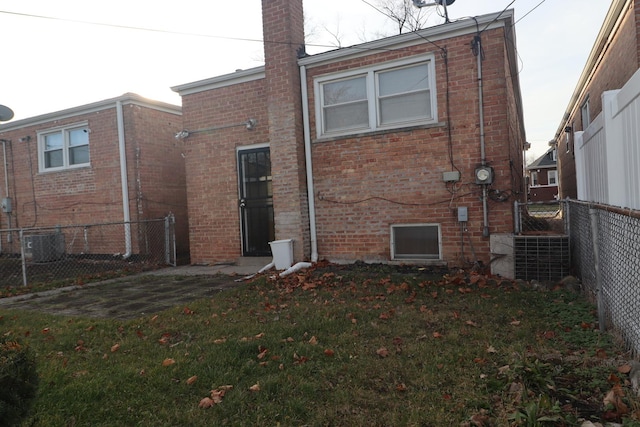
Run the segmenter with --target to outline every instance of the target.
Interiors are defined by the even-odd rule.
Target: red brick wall
[[[445,64],[438,50],[428,43],[408,49],[375,54],[328,66],[308,68],[312,135],[316,135],[312,78],[329,73],[365,66],[431,51],[435,54],[439,125],[430,127],[360,135],[313,142],[313,160],[320,257],[337,260],[388,260],[390,255],[390,225],[404,223],[437,223],[441,224],[443,259],[453,264],[461,264],[462,252],[460,225],[457,221],[457,207],[468,206],[469,220],[467,225],[471,241],[479,258],[485,262],[489,262],[489,239],[483,236],[483,216],[480,187],[474,184],[474,169],[481,164],[478,104],[478,88],[476,60],[469,46],[472,35],[437,42],[448,51],[450,83],[449,88],[451,117],[447,117]],[[514,92],[507,74],[503,30],[492,30],[484,33],[482,38],[484,54],[483,69],[486,160],[495,169],[495,180],[492,189],[503,195],[522,197],[521,179],[514,170],[519,168],[521,177],[521,152],[509,145],[522,143],[519,121],[509,98]],[[511,202],[489,201],[489,233],[513,232]],[[451,123],[453,163],[462,174],[462,180],[454,187],[443,182],[441,173],[452,170],[446,122]],[[470,259],[469,242],[465,236],[465,258]]]
[[[0,138],[12,141],[7,146],[7,155],[9,182],[9,195],[13,201],[12,228],[42,227],[73,225],[123,221],[123,211],[116,111],[115,102],[113,107],[72,117],[24,127],[0,133]],[[184,169],[179,146],[172,137],[181,127],[181,119],[179,114],[164,112],[125,103],[124,108],[131,220],[156,218],[172,210],[180,221],[177,236],[180,251],[188,253],[188,241],[186,237],[186,199],[184,189]],[[91,166],[69,170],[38,173],[38,163],[37,132],[87,121],[90,132],[89,142]],[[9,227],[7,216],[0,213],[0,226],[4,229]],[[4,164],[0,164],[0,174],[3,186],[1,193],[5,198],[4,179]],[[146,210],[137,210],[138,205],[149,206]],[[145,185],[151,180],[155,183],[150,186]],[[146,173],[153,175],[147,179]]]
[[[241,255],[240,224],[238,205],[238,177],[236,151],[236,147],[268,143],[268,131],[264,79],[249,82],[184,96],[182,97],[184,122],[185,129],[196,130],[242,123],[249,118],[257,118],[257,127],[250,132],[243,126],[192,134],[183,141],[187,173],[187,193],[188,201],[191,262],[196,264],[234,261]]]
[[[596,68],[584,91],[574,106],[570,115],[564,123],[564,126],[574,126],[573,132],[580,131],[586,128],[582,121],[580,108],[588,96],[591,120],[593,121],[602,110],[601,96],[604,91],[620,89],[637,70],[640,65],[638,52],[640,48],[638,27],[640,23],[637,18],[640,14],[640,2],[633,2],[626,14],[621,25]],[[575,147],[570,146],[567,153],[564,131],[558,138],[560,197],[564,198],[568,197],[577,198],[575,160]]]
[[[266,93],[273,180],[273,196],[276,239],[294,239],[294,259],[298,261],[308,258],[309,249],[308,209],[306,188],[304,146],[300,86],[300,74],[297,62],[297,51],[304,46],[304,33],[302,0],[262,0],[262,6],[265,55]]]

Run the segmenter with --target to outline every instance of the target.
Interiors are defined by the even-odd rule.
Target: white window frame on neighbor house
[[[317,137],[321,138],[436,123],[437,119],[437,106],[434,55],[425,55],[408,59],[375,65],[370,67],[319,77],[314,80],[314,89],[316,104]],[[424,71],[426,75],[417,81],[414,86],[406,86],[413,80],[412,72]],[[332,85],[337,99],[333,101],[326,99]],[[332,126],[329,120],[338,120],[346,118],[354,118]]]
[[[537,186],[539,185],[538,174],[535,170],[530,173],[531,177],[531,186]]]
[[[82,122],[44,130],[38,132],[38,149],[39,171],[44,172],[57,171],[85,167],[90,165],[89,138],[89,133],[88,122]],[[77,152],[84,155],[78,160],[74,159],[74,153]]]
[[[548,185],[553,186],[557,186],[558,180],[557,182],[558,173],[557,175],[557,170],[550,170],[548,171],[547,172],[547,181]]]
[[[589,107],[590,101],[588,96],[580,108],[582,124],[582,129],[583,131],[587,129],[591,122],[590,111],[590,105]]]
[[[441,228],[440,224],[434,223],[418,223],[414,224],[393,224],[390,228],[391,260],[442,260],[442,241]],[[403,244],[403,242],[399,241],[400,237],[396,235],[396,230],[409,231],[412,238],[420,238],[419,228],[431,229],[428,232],[437,238],[437,242],[431,242],[430,246],[437,246],[437,253],[424,251],[421,253],[417,251],[409,253],[402,250],[402,246],[413,246]]]

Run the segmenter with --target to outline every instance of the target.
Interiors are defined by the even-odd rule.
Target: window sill
[[[348,139],[377,136],[391,133],[408,132],[412,132],[416,130],[443,127],[447,127],[447,122],[436,122],[434,123],[424,124],[412,126],[381,129],[372,131],[361,131],[352,133],[348,133],[332,136],[322,136],[311,141],[314,143],[320,143],[336,141]]]

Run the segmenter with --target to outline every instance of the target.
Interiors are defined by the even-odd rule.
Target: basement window
[[[394,260],[441,260],[441,232],[439,224],[397,224],[391,226],[391,258]]]
[[[90,164],[89,151],[89,130],[86,123],[72,125],[43,131],[38,133],[38,144],[39,172],[63,170],[72,168],[88,166]]]

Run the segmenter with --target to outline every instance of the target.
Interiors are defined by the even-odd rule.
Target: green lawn
[[[535,290],[521,284],[465,274],[438,276],[417,268],[327,266],[276,281],[263,277],[188,306],[127,322],[61,317],[0,309],[0,333],[29,345],[36,355],[40,378],[39,393],[26,426],[277,426],[545,426],[580,425],[578,419],[619,421],[632,426],[638,407],[629,388],[623,349],[615,344],[610,335],[598,333],[595,308],[576,293],[562,290]]]

